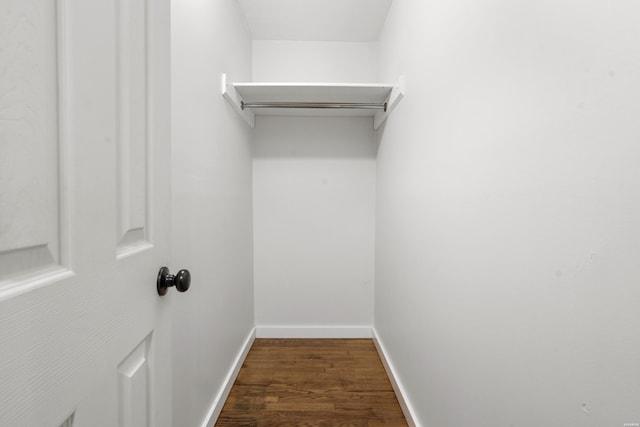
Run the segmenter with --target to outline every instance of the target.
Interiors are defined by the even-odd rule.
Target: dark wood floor
[[[324,339],[256,339],[249,353],[219,417],[216,426],[222,427],[239,426],[408,426],[372,341],[365,339],[332,340]]]

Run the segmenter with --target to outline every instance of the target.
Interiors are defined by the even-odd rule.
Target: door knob
[[[162,296],[166,294],[169,287],[174,286],[180,292],[186,292],[190,286],[191,276],[189,271],[185,269],[180,270],[176,275],[171,275],[168,267],[162,267],[159,271],[157,279],[157,293]]]

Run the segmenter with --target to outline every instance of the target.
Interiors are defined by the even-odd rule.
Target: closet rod
[[[296,108],[319,109],[378,109],[387,112],[387,103],[343,103],[321,102],[247,102],[241,101],[241,109],[250,108],[291,108],[296,109]]]

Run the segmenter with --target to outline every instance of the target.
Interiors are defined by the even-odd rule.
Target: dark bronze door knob
[[[191,276],[189,271],[185,269],[181,269],[176,275],[171,275],[168,267],[162,267],[158,273],[157,282],[157,291],[160,296],[166,295],[169,287],[174,286],[180,292],[186,292],[190,286]]]

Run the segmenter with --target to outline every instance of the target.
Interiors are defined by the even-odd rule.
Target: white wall
[[[394,1],[380,46],[380,78],[387,81],[405,73],[409,86],[408,95],[387,122],[378,154],[375,326],[423,425],[432,427],[559,426],[621,426],[625,423],[640,423],[640,285],[640,43],[640,3],[634,1],[574,0]]]
[[[259,117],[253,135],[253,148],[255,317],[259,336],[357,336],[373,324],[374,237],[375,215],[375,140],[371,118]],[[319,81],[324,82],[375,81],[377,65],[377,43],[253,41],[253,78],[260,81]]]
[[[253,44],[253,81],[260,82],[317,82],[350,83],[373,82],[377,81],[377,64],[378,42],[362,42],[356,43],[342,42],[255,40]]]
[[[250,142],[250,130],[229,104],[220,95],[220,73],[227,72],[234,79],[249,80],[251,71],[251,41],[246,31],[235,0],[181,0],[172,2],[173,112],[172,172],[173,178],[173,273],[180,268],[189,268],[193,277],[191,289],[184,295],[171,291],[174,308],[174,422],[174,426],[200,426],[244,341],[254,326],[252,272],[252,182]]]
[[[258,117],[254,139],[254,256],[256,324],[260,327],[362,327],[371,327],[373,318],[374,228],[375,192],[375,150],[371,118]]]

